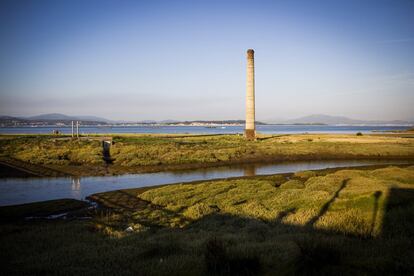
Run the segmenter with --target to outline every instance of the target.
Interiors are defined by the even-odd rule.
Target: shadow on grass
[[[384,213],[382,228],[382,237],[387,238],[400,237],[408,235],[414,238],[414,189],[391,188],[388,195]],[[410,246],[414,246],[414,241],[411,241]],[[414,251],[411,251],[411,254],[414,255]]]
[[[374,205],[372,219],[370,230],[371,235],[375,234],[374,233],[375,225],[377,220],[378,212],[379,198],[381,197],[382,193],[381,191],[376,191],[374,194]]]
[[[340,191],[342,191],[346,186],[349,180],[350,179],[344,179],[342,183],[338,190],[335,192],[331,199],[324,204],[321,208],[318,214],[307,222],[306,226],[309,227],[313,227],[318,220],[326,213],[335,200],[339,195]]]
[[[327,214],[335,201],[341,197],[341,193],[347,186],[349,181],[345,180],[325,203],[320,208],[316,215],[304,225],[294,225],[283,222],[286,217],[297,212],[297,208],[287,208],[270,221],[221,213],[217,211],[207,214],[196,220],[188,220],[186,224],[176,228],[161,223],[157,220],[183,217],[180,213],[138,198],[137,193],[132,190],[117,191],[101,194],[93,200],[99,201],[112,210],[121,214],[130,214],[133,223],[152,227],[136,231],[129,235],[125,233],[126,224],[120,225],[118,230],[125,234],[119,238],[109,238],[73,224],[56,223],[51,225],[33,224],[25,225],[21,228],[14,226],[0,230],[0,243],[4,249],[0,255],[16,259],[19,265],[5,267],[3,273],[8,274],[39,274],[43,271],[51,272],[58,271],[63,274],[72,274],[86,271],[90,274],[195,275],[332,275],[336,274],[345,275],[396,275],[413,274],[414,270],[413,235],[414,237],[414,189],[402,188],[391,188],[387,193],[375,192],[369,221],[368,230],[371,235],[377,224],[380,211],[384,211],[382,218],[380,235],[372,238],[325,229],[315,228],[316,223]],[[133,214],[147,211],[154,213],[144,219]],[[380,208],[380,198],[386,195],[384,208]],[[82,263],[82,267],[73,268],[73,263]],[[39,251],[39,239],[43,250]],[[33,211],[32,205],[25,208]]]
[[[381,234],[374,238],[350,233],[346,234],[331,230],[315,228],[315,224],[326,214],[341,192],[347,186],[349,179],[345,179],[327,202],[322,205],[318,213],[303,226],[283,223],[284,218],[296,212],[296,208],[290,208],[280,212],[274,220],[266,221],[215,212],[204,216],[197,220],[191,221],[181,229],[167,227],[163,229],[174,237],[202,232],[198,238],[204,241],[204,245],[197,249],[204,260],[204,272],[210,275],[255,275],[264,273],[314,275],[342,273],[347,274],[357,273],[368,274],[374,273],[381,274],[405,274],[413,272],[414,255],[411,250],[413,243],[410,238],[414,235],[414,189],[391,188],[388,194],[384,210]],[[113,202],[125,201],[125,205],[117,206],[133,210],[147,208],[150,203],[142,200],[131,194],[119,192],[114,194]],[[374,193],[372,219],[369,228],[369,233],[373,235],[379,211],[379,202],[382,192],[378,191]],[[288,249],[289,258],[285,259],[273,251],[284,250],[284,246],[277,247],[287,241],[280,237],[285,237],[294,245]],[[159,210],[174,217],[174,212],[167,210],[161,206],[153,205]],[[271,261],[266,254],[275,255]],[[270,245],[271,251],[265,252]],[[157,223],[148,221],[148,225]],[[141,236],[140,232],[134,235]],[[363,258],[362,263],[358,258]]]

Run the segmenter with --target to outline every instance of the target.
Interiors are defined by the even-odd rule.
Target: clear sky
[[[157,120],[168,119],[188,120],[203,119],[244,119],[246,49],[255,49],[256,81],[256,111],[258,120],[285,119],[314,114],[342,115],[353,118],[378,120],[407,119],[414,120],[414,1],[382,0],[306,1],[145,1],[41,0],[2,0],[0,4],[0,115],[26,116],[47,113],[62,113],[70,115],[94,115],[112,119],[140,120],[153,119]]]

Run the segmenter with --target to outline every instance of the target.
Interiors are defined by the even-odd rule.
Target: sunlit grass
[[[311,218],[317,216],[320,209],[339,189],[339,194],[326,212],[319,220],[315,221],[315,227],[350,234],[365,236],[375,236],[379,234],[380,228],[376,227],[374,232],[370,233],[372,222],[372,216],[375,200],[378,200],[378,217],[381,216],[388,190],[392,187],[404,187],[414,185],[414,167],[403,169],[396,166],[372,171],[344,170],[325,175],[318,175],[314,172],[300,172],[280,183],[280,179],[270,176],[257,179],[239,179],[233,180],[211,181],[190,185],[186,184],[170,185],[144,192],[139,197],[153,204],[161,206],[166,210],[177,212],[190,219],[198,219],[215,212],[228,215],[258,219],[270,222],[274,220],[287,210],[294,210],[283,217],[283,222],[301,226],[305,226]],[[345,180],[346,186],[340,189]],[[374,197],[379,193],[379,198]]]
[[[71,171],[75,174],[94,174],[157,171],[165,169],[191,168],[195,167],[250,162],[258,162],[301,160],[363,159],[414,159],[414,140],[409,138],[381,136],[332,135],[326,134],[301,135],[279,135],[259,137],[258,141],[246,141],[241,135],[191,136],[183,136],[171,135],[167,136],[153,135],[116,135],[112,137],[114,142],[110,150],[111,166],[106,168],[102,150],[102,145],[98,137],[91,139],[73,140],[67,137],[62,139],[48,136],[19,136],[0,139],[1,156],[21,160],[35,164],[48,166],[67,172]]]
[[[98,194],[92,197],[101,204],[102,208],[93,212],[91,221],[65,221],[52,222],[42,221],[10,223],[3,223],[0,232],[0,258],[10,260],[3,272],[7,274],[102,274],[143,275],[268,274],[272,275],[315,274],[410,274],[414,271],[412,249],[414,206],[414,167],[390,167],[378,169],[347,169],[298,172],[294,174],[250,177],[163,186],[154,189],[146,188],[123,190]]]

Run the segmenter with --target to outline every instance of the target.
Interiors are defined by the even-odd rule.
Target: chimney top
[[[247,58],[254,58],[254,50],[252,49],[248,49],[247,52]]]

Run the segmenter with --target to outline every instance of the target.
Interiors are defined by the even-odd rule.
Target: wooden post
[[[79,121],[76,121],[76,127],[77,137],[79,140]]]
[[[71,127],[72,133],[71,131],[72,137],[73,139],[74,137],[74,121],[72,121],[71,123]]]

